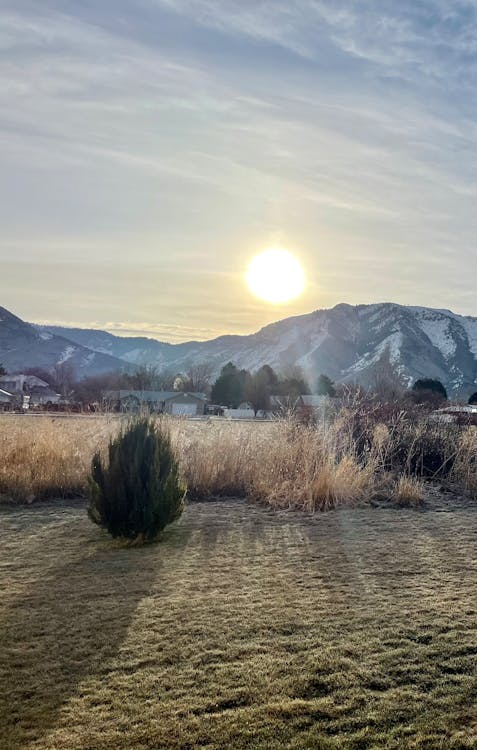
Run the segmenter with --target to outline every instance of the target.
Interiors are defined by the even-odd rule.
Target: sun
[[[263,300],[273,304],[285,303],[294,299],[303,292],[305,285],[305,276],[302,266],[293,254],[284,248],[269,248],[253,258],[248,267],[245,278],[249,288],[253,294]]]

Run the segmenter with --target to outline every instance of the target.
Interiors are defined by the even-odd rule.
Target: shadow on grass
[[[89,676],[107,673],[110,660],[114,657],[124,640],[139,603],[150,591],[161,571],[164,546],[183,546],[187,533],[175,525],[165,532],[162,543],[135,548],[119,547],[82,522],[80,535],[73,543],[65,534],[75,535],[75,529],[70,526],[51,544],[50,563],[43,576],[41,569],[33,567],[25,552],[25,565],[31,575],[28,590],[21,589],[0,620],[0,745],[3,750],[19,750],[31,742],[38,741],[53,728],[60,708],[78,691],[79,683]],[[51,565],[52,556],[56,556],[59,565]]]

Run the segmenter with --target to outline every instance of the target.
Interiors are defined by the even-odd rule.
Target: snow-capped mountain
[[[25,322],[4,308],[0,307],[0,364],[10,372],[14,372],[33,367],[51,370],[57,365],[67,363],[71,365],[74,372],[78,377],[108,372],[126,367],[126,363],[120,359],[100,353],[85,347],[60,335],[56,335],[47,330]]]
[[[51,367],[64,356],[85,376],[99,371],[116,370],[121,367],[148,364],[177,373],[185,370],[190,363],[210,361],[218,373],[223,364],[231,360],[238,366],[252,371],[267,362],[279,371],[298,363],[304,370],[312,383],[321,371],[338,381],[356,381],[366,384],[373,378],[378,361],[386,354],[409,382],[421,377],[435,377],[440,379],[452,393],[466,393],[474,389],[477,378],[477,318],[460,316],[447,310],[436,310],[423,307],[408,307],[390,303],[352,306],[343,303],[329,310],[317,310],[309,314],[285,319],[267,326],[256,333],[242,336],[223,336],[210,341],[170,344],[143,337],[119,337],[103,331],[54,327],[29,326],[0,308],[0,362],[10,369],[37,365],[41,355],[42,366]],[[36,341],[34,348],[23,339],[25,329],[21,327],[17,334],[10,321],[5,349],[5,315],[28,328],[29,341]]]

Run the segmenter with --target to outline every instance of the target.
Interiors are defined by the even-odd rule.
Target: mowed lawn
[[[424,511],[363,509],[309,516],[273,511],[239,501],[192,504],[160,543],[143,548],[121,548],[87,520],[83,505],[54,504],[0,510],[0,746],[2,750],[33,749],[101,750],[223,748],[355,748],[477,748],[477,507],[454,500]]]

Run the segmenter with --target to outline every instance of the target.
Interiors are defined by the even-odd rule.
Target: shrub
[[[426,378],[422,379],[418,379],[411,388],[419,398],[421,396],[425,399],[428,394],[432,394],[442,400],[448,400],[447,392],[443,384],[439,380],[430,378]]]
[[[185,487],[179,477],[178,463],[171,445],[169,432],[163,425],[145,417],[140,417],[131,422],[118,436],[110,440],[106,464],[99,453],[94,454],[92,465],[92,477],[90,485],[90,504],[88,510],[89,517],[96,523],[106,529],[115,538],[142,541],[154,540],[164,527],[179,517],[182,511]]]

